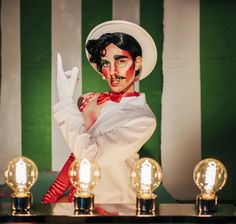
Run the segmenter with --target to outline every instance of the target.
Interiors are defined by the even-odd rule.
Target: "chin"
[[[123,91],[123,89],[112,87],[110,87],[110,91],[113,92],[118,93]]]
[[[123,91],[121,90],[115,90],[111,89],[110,91],[115,93],[119,93]]]

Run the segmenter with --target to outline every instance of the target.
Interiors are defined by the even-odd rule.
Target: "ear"
[[[135,60],[135,70],[138,71],[142,66],[142,57],[141,56],[137,56]]]

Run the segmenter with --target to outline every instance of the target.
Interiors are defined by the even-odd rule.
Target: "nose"
[[[111,63],[110,68],[110,75],[112,76],[117,74],[115,63]]]

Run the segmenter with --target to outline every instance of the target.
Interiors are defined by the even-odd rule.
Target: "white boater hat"
[[[128,34],[137,40],[141,47],[142,51],[142,69],[140,79],[142,79],[146,77],[151,73],[155,66],[157,61],[157,49],[154,41],[148,32],[141,27],[134,23],[122,20],[112,20],[100,24],[95,27],[89,34],[86,40],[86,44],[89,40],[95,39],[95,40],[99,38],[104,34],[106,33],[110,33],[119,32]],[[92,66],[97,72],[99,72],[98,71],[95,65],[89,61]],[[89,60],[90,56],[86,49],[86,53],[88,60]]]

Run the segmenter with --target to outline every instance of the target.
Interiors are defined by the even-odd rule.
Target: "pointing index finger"
[[[57,53],[57,73],[64,73],[63,67],[62,64],[62,59],[60,53]]]

